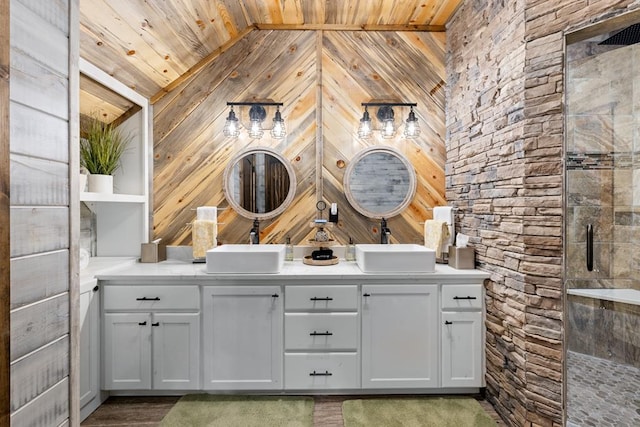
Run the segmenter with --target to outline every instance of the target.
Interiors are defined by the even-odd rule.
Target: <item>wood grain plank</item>
[[[11,207],[11,231],[10,236],[11,256],[16,257],[38,253],[64,249],[69,247],[69,226],[68,207]]]
[[[43,18],[37,13],[31,10],[19,2],[13,2],[11,9],[11,47],[18,50],[44,64],[52,70],[62,75],[68,75],[68,51],[67,32],[56,27]],[[37,32],[32,31],[33,28],[38,28]]]
[[[57,296],[29,305],[11,311],[11,360],[14,361],[23,356],[68,334],[69,330],[69,296],[67,292]]]
[[[371,24],[318,24],[279,24],[259,23],[254,25],[255,28],[261,30],[302,30],[325,31],[367,31],[371,32],[386,31],[404,31],[427,32],[445,32],[445,27],[432,25],[406,24],[387,25]]]
[[[62,162],[68,162],[67,140],[69,140],[68,121],[36,110],[16,102],[11,102],[9,109],[10,113],[11,151],[14,153]]]
[[[28,157],[23,155],[11,154],[10,158],[11,180],[11,206],[38,205],[44,205],[61,206],[69,204],[69,166],[65,163]]]
[[[235,74],[235,64],[242,63],[257,49],[261,46],[268,33],[253,33],[245,36],[242,40],[232,46],[215,62],[215,65],[201,63],[202,69],[193,68],[193,79],[186,78],[174,82],[160,93],[166,93],[180,86],[180,91],[176,90],[172,97],[158,98],[159,93],[151,100],[154,105],[154,116],[157,124],[154,128],[154,140],[157,146],[167,134],[209,96],[222,83],[230,76]],[[181,112],[176,119],[176,111]]]
[[[11,99],[23,104],[63,119],[67,121],[69,114],[67,107],[68,103],[68,83],[65,77],[53,72],[49,68],[18,50],[12,48],[11,55],[12,74],[10,83],[11,87]]]
[[[67,335],[33,352],[11,364],[11,412],[15,411],[34,399],[69,375],[69,336]]]
[[[0,25],[0,425],[10,425],[10,279],[11,275],[10,256],[10,163],[9,159],[10,151],[10,74],[10,12],[9,14],[10,0],[0,0]]]
[[[57,426],[63,424],[69,415],[68,398],[68,378],[65,378],[16,412],[11,415],[11,425],[20,426],[29,426],[40,427]]]
[[[80,199],[78,189],[80,162],[80,115],[79,94],[80,90],[79,39],[79,7],[80,0],[74,0],[69,2],[69,10],[68,17],[70,24],[68,43],[69,49],[68,61],[69,65],[69,103],[68,108],[70,112],[68,127],[69,139],[67,145],[69,152],[69,258],[68,266],[69,270],[69,285],[68,289],[69,307],[69,325],[68,368],[68,415],[67,420],[63,420],[62,424],[80,425],[80,345],[81,325],[80,302],[80,263],[79,259],[80,237]]]
[[[125,2],[116,8],[109,1],[99,0],[94,0],[90,2],[82,2],[80,19],[84,22],[89,20],[87,13],[91,15],[91,28],[87,30],[99,35],[103,43],[108,45],[119,52],[120,61],[132,64],[146,76],[160,86],[164,86],[180,75],[187,68],[182,64],[177,63],[177,57],[172,61],[165,60],[165,55],[157,53],[170,51],[177,52],[185,51],[181,54],[197,57],[197,43],[180,43],[180,49],[176,47],[170,50],[166,47],[166,42],[156,38],[145,39],[149,33],[147,27],[161,26],[164,21],[160,19],[154,20],[131,8],[139,2]],[[179,29],[185,31],[183,35],[169,34],[166,40],[169,42],[196,36],[185,26]],[[121,18],[123,12],[137,18],[135,21]],[[178,25],[181,21],[173,21]],[[168,30],[172,26],[164,26]],[[171,14],[168,10],[164,14]],[[153,6],[148,2],[144,4]],[[168,2],[167,7],[172,3]]]
[[[69,253],[66,249],[53,252],[11,259],[11,303],[10,308],[15,309],[69,290]],[[39,268],[33,268],[37,264]]]
[[[102,70],[127,86],[135,90],[146,97],[151,97],[163,87],[153,79],[138,70],[133,62],[123,61],[121,51],[103,41],[101,34],[90,27],[86,27],[81,22],[80,45],[81,57],[89,62],[93,64],[98,64]]]
[[[40,0],[16,0],[20,3],[62,31],[66,36],[69,32],[69,21],[68,17],[69,3],[70,0],[51,0],[44,2]]]

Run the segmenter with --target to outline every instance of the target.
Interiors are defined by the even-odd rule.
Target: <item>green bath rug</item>
[[[289,396],[256,396],[195,394],[183,396],[162,420],[160,427],[207,427],[212,426],[233,427],[312,427],[314,402],[312,398]]]
[[[342,410],[345,427],[475,427],[493,427],[497,425],[474,398],[445,397],[434,397],[432,398],[387,398],[348,400],[344,401]]]

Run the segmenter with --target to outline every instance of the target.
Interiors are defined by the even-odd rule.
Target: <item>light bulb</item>
[[[226,137],[237,137],[239,134],[238,120],[233,110],[233,107],[232,107],[226,120],[223,132]]]
[[[365,109],[362,119],[361,118],[360,123],[358,131],[358,136],[361,138],[368,138],[371,134],[372,130],[371,125],[371,120],[369,114],[366,106]]]

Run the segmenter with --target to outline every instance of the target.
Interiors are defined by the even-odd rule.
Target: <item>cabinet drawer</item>
[[[104,293],[104,310],[149,310],[162,309],[181,310],[188,309],[199,310],[200,305],[199,292],[198,286],[128,286],[105,286],[103,291]]]
[[[285,350],[357,350],[357,338],[358,324],[357,313],[286,313],[285,318]]]
[[[358,303],[357,285],[331,286],[320,286],[286,286],[285,291],[285,310],[300,310],[311,311],[316,310],[321,311],[340,310],[344,311],[349,310],[357,311]]]
[[[483,287],[481,284],[473,285],[442,285],[441,300],[442,310],[469,309],[481,309],[483,306]]]
[[[359,371],[357,353],[285,353],[285,389],[346,389],[359,388]]]

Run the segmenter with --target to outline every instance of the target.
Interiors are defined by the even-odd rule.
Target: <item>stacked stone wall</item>
[[[493,1],[465,0],[447,26],[447,143],[446,194],[448,203],[459,207],[458,231],[472,236],[480,268],[492,273],[487,288],[486,354],[488,398],[506,422],[514,426],[562,426],[563,404],[563,281],[563,85],[565,32],[589,25],[640,7],[640,1],[584,0],[537,0]]]

